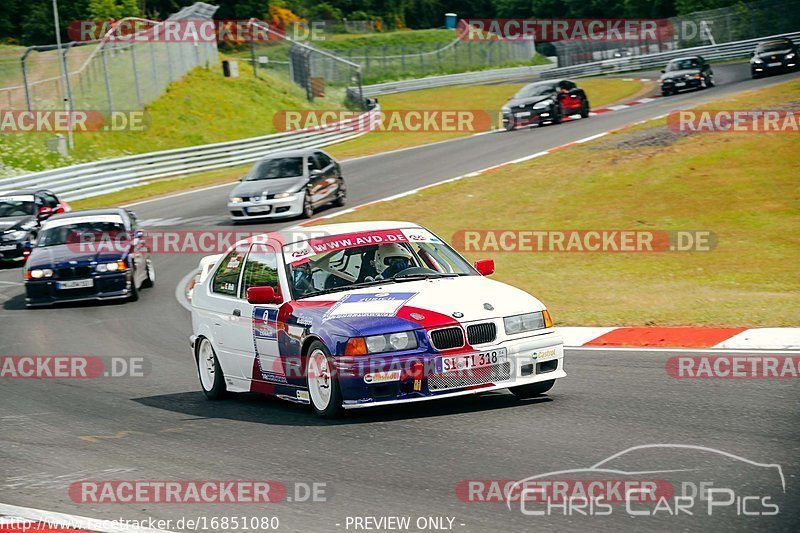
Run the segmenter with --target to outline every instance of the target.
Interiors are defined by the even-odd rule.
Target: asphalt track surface
[[[390,516],[452,517],[454,531],[553,530],[686,529],[795,530],[799,522],[800,433],[797,380],[675,380],[664,369],[671,352],[638,350],[567,350],[566,377],[545,398],[521,403],[506,393],[364,411],[335,422],[318,420],[307,408],[249,394],[215,404],[202,397],[188,343],[191,327],[189,314],[175,299],[175,286],[197,265],[198,255],[157,255],[157,284],[132,304],[83,305],[25,311],[20,269],[0,270],[0,352],[4,355],[66,355],[143,356],[147,361],[147,377],[80,380],[1,380],[0,394],[0,503],[110,519],[173,518],[204,516],[279,516],[281,531],[347,531],[347,517]],[[755,462],[781,465],[787,492],[778,490],[774,470],[695,450],[666,451],[644,458],[626,454],[622,471],[686,469],[684,481],[732,487],[741,495],[773,494],[781,503],[778,515],[770,517],[738,517],[735,506],[720,508],[709,518],[703,509],[691,516],[632,517],[618,506],[610,516],[529,516],[499,503],[465,503],[455,491],[463,480],[516,480],[548,472],[588,467],[630,447],[654,443],[687,444],[718,449]],[[657,100],[627,109],[542,129],[490,134],[344,162],[351,206],[508,161],[707,100],[783,81],[796,74],[750,81],[746,63],[716,66],[717,87]],[[263,505],[104,505],[73,503],[67,495],[69,483],[78,480],[280,480],[292,489],[294,483],[326,483],[327,502]],[[228,186],[145,203],[134,207],[141,218],[174,218],[172,229],[229,228],[225,208]],[[248,230],[283,227],[284,222],[235,227]]]

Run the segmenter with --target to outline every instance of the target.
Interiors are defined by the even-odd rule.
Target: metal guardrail
[[[147,183],[154,180],[240,165],[255,162],[266,155],[279,151],[324,146],[358,137],[368,132],[381,109],[377,107],[354,118],[324,127],[274,134],[239,140],[135,155],[59,168],[15,177],[0,179],[0,191],[33,187],[46,188],[52,190],[68,201],[81,199],[108,193]]]
[[[376,84],[363,87],[363,93],[365,97],[446,86],[480,82],[511,80],[538,75],[546,70],[551,69],[555,65],[538,65],[478,71],[397,81]],[[352,88],[348,91],[356,90]]]
[[[563,77],[578,77],[659,68],[663,68],[670,60],[681,57],[699,55],[708,60],[721,61],[745,57],[754,50],[756,45],[760,42],[779,37],[788,38],[796,42],[800,39],[800,32],[793,32],[734,42],[680,49],[667,52],[613,59],[571,66],[550,69],[542,73],[540,77],[549,79]]]

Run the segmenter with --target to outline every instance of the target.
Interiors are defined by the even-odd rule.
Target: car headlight
[[[504,113],[509,113],[511,112],[511,108],[508,106],[505,106],[501,107],[501,112]]]
[[[533,107],[535,109],[541,109],[549,107],[553,102],[553,100],[549,99],[535,103]]]
[[[240,197],[231,197],[230,199],[230,203],[240,203],[244,200]]]
[[[113,262],[105,263],[100,263],[95,266],[95,271],[103,273],[104,272],[112,272],[123,271],[127,270],[127,264],[123,261],[117,261]]]
[[[287,192],[283,192],[281,193],[277,193],[272,197],[275,199],[281,199],[288,198],[292,196],[292,193]]]
[[[785,59],[790,59],[794,58],[796,54],[794,53],[790,53],[785,56]]]
[[[511,335],[546,328],[552,327],[553,323],[548,311],[544,310],[536,312],[504,317],[504,326],[507,335]]]
[[[54,273],[52,269],[33,269],[28,272],[28,278],[39,279],[52,277]]]
[[[763,63],[763,60],[756,58],[755,59],[754,57],[753,62],[758,64]]]
[[[414,331],[405,331],[396,333],[353,338],[348,341],[345,351],[345,355],[361,355],[390,352],[413,349],[417,347],[417,340]]]
[[[27,231],[21,230],[15,230],[4,234],[4,237],[9,240],[18,241],[24,239],[27,235]]]

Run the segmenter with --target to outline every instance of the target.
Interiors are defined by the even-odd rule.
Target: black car
[[[259,220],[300,216],[306,218],[313,216],[315,209],[327,204],[342,206],[346,203],[346,187],[340,163],[327,153],[319,149],[306,149],[279,152],[269,155],[257,162],[250,171],[229,194],[228,207],[232,221]]]
[[[764,75],[781,72],[796,70],[800,69],[800,62],[798,62],[798,54],[800,54],[800,48],[789,39],[783,38],[779,38],[758,44],[754,52],[751,53],[750,65],[752,78],[758,78]]]
[[[706,88],[714,86],[714,75],[710,65],[702,56],[691,56],[671,60],[662,72],[660,79],[661,91],[663,96],[677,93],[683,90],[699,88]]]
[[[144,234],[138,227],[135,215],[130,211],[120,208],[77,211],[51,217],[41,228],[36,244],[32,249],[25,270],[26,305],[30,307],[85,300],[138,299],[138,289],[154,285],[155,272]]]
[[[67,212],[71,209],[68,204],[58,199],[54,193],[48,190],[40,189],[25,189],[0,193],[0,263],[18,262],[26,260],[30,247],[30,243],[35,239],[40,227],[41,222],[54,214]]]
[[[590,111],[590,104],[584,91],[573,82],[568,80],[553,80],[537,82],[527,85],[518,91],[501,109],[503,124],[506,130],[510,131],[519,126],[533,125],[542,125],[547,122],[555,124],[561,123],[563,117],[579,114],[582,118],[588,118]]]

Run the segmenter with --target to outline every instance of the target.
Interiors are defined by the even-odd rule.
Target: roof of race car
[[[260,237],[274,238],[284,244],[303,241],[320,237],[321,235],[330,236],[343,235],[375,231],[380,231],[404,228],[420,228],[419,224],[401,221],[371,221],[369,222],[361,222],[330,224],[307,227],[296,227],[251,237],[239,242],[245,242],[254,240]]]

